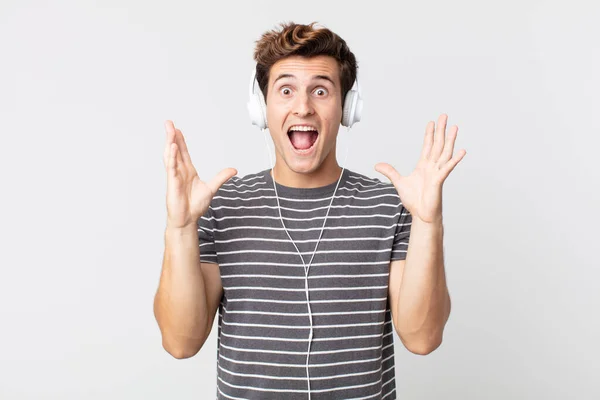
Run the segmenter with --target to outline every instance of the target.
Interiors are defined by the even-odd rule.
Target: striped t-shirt
[[[306,365],[310,326],[305,287],[305,269],[297,251],[284,230],[280,219],[270,169],[243,177],[233,177],[218,190],[205,214],[198,221],[201,262],[218,263],[224,291],[218,310],[217,399],[309,399]],[[388,291],[390,260],[405,260],[412,217],[403,206],[394,185],[345,169],[333,200],[322,236],[308,273],[308,285],[313,327],[309,366],[311,400],[328,399],[395,399],[394,342]],[[276,184],[284,224],[308,266],[337,182],[318,188],[294,188]]]

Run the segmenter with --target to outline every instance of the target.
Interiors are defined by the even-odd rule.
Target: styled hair
[[[321,55],[326,55],[335,58],[339,66],[339,71],[342,95],[342,107],[345,100],[346,94],[351,88],[357,76],[357,63],[356,58],[342,38],[330,30],[324,27],[315,29],[314,25],[318,22],[313,22],[307,25],[290,22],[280,23],[280,30],[273,29],[262,34],[261,38],[257,40],[253,58],[256,62],[256,78],[266,102],[270,69],[275,63],[284,58],[291,56],[301,56],[309,58]]]

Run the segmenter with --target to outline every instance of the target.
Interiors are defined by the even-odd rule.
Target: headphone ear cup
[[[264,129],[267,128],[267,112],[266,114],[267,109],[265,100],[262,91],[259,90],[258,94],[254,95],[258,97],[258,102],[260,106],[260,110],[262,118],[263,123],[263,127],[260,129]]]
[[[360,121],[361,119],[363,103],[359,91],[355,90],[349,90],[347,93],[344,104],[342,119],[342,125],[347,127],[351,127],[355,123]]]
[[[252,124],[257,126],[261,129],[264,129],[265,122],[263,119],[263,113],[260,107],[261,107],[259,100],[256,95],[252,95],[249,100],[247,104],[247,108]]]
[[[247,105],[252,124],[256,125],[260,129],[264,129],[267,127],[266,112],[266,105],[262,95],[253,94],[251,97]]]
[[[346,95],[343,109],[342,120],[341,124],[347,127],[351,127],[354,121],[353,122],[355,112],[357,93],[355,90],[349,90]]]
[[[247,103],[247,107],[248,111],[252,124],[257,126],[260,129],[264,129],[267,127],[266,112],[266,104],[262,92],[259,87],[254,74],[254,69],[253,74],[251,79],[249,99]]]

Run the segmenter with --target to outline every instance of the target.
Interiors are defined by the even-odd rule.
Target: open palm
[[[221,171],[211,180],[206,182],[200,179],[197,172],[192,163],[182,132],[175,128],[172,121],[166,121],[165,126],[167,133],[166,145],[164,152],[164,162],[167,172],[167,226],[174,228],[182,228],[186,226],[195,225],[199,217],[203,215],[208,209],[211,201],[219,187],[238,172],[233,168],[227,168]]]
[[[393,183],[404,206],[411,214],[413,218],[417,218],[428,223],[440,222],[442,218],[442,185],[450,173],[466,154],[466,150],[463,149],[453,156],[455,142],[458,130],[458,126],[453,126],[449,131],[448,138],[445,137],[446,124],[448,117],[445,113],[438,118],[437,130],[432,120],[427,125],[423,147],[420,158],[414,171],[409,176],[402,176],[388,163],[377,163],[374,169],[383,174]]]

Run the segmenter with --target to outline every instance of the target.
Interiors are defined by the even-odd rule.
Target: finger
[[[439,160],[445,141],[445,133],[447,120],[448,116],[442,113],[438,119],[438,123],[435,134],[434,138],[434,142],[429,159],[436,162]]]
[[[426,129],[421,157],[423,159],[428,159],[433,144],[433,140],[434,128],[435,124],[434,121],[429,121],[426,127]]]
[[[184,168],[185,166],[182,158],[181,151],[181,150],[178,144],[176,142],[176,163],[177,169],[178,171]]]
[[[390,164],[384,163],[379,163],[375,165],[375,170],[379,172],[388,178],[392,183],[397,180],[401,178],[401,176]]]
[[[447,162],[441,170],[442,172],[443,179],[445,180],[449,174],[453,171],[457,164],[463,159],[466,154],[466,149],[461,149],[463,150],[458,151],[456,155],[448,162]]]
[[[237,174],[237,170],[233,168],[226,168],[221,171],[207,183],[213,194],[216,193],[221,186],[232,177]]]
[[[175,177],[177,174],[177,161],[176,157],[177,149],[177,145],[173,142],[169,147],[168,163],[167,172],[169,177]]]
[[[192,165],[192,163],[190,155],[186,144],[185,139],[181,131],[182,130],[180,130],[176,128],[175,130],[176,134],[176,138],[178,146],[179,147],[182,158],[186,164]]]
[[[167,120],[164,125],[165,125],[166,135],[166,140],[163,158],[164,163],[165,167],[168,167],[169,160],[171,152],[171,144],[173,143],[174,131],[174,127],[172,121],[168,120]]]
[[[447,139],[445,143],[444,149],[440,158],[437,164],[441,167],[451,159],[454,149],[454,145],[456,140],[458,127],[455,125],[450,128]]]

